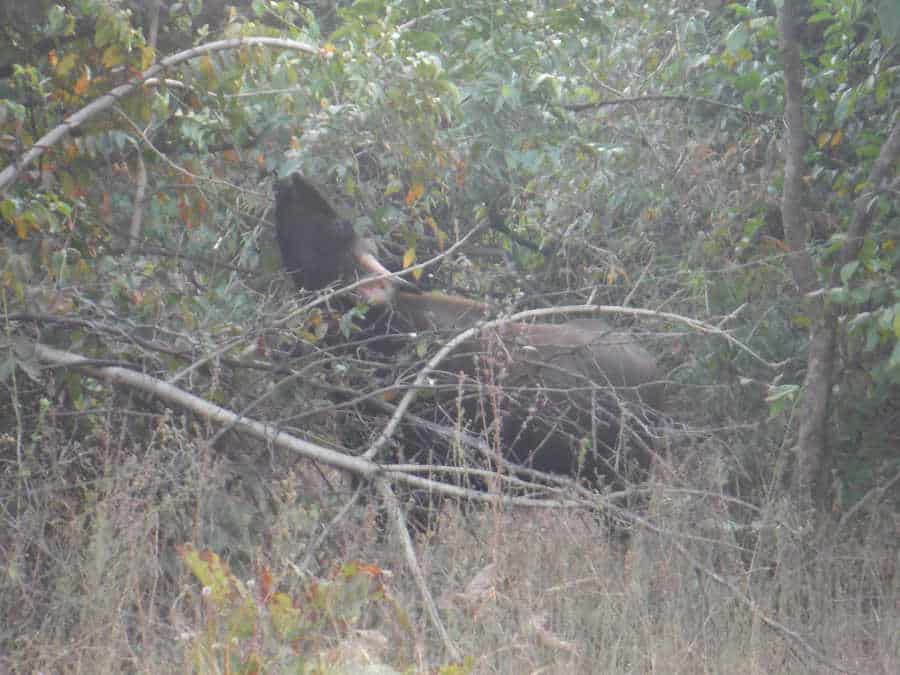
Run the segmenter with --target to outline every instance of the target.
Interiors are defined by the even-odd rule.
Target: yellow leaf
[[[824,147],[828,143],[831,138],[831,133],[827,131],[823,131],[818,134],[817,139],[817,145],[820,149]]]
[[[832,136],[830,142],[830,146],[833,148],[839,145],[842,140],[842,132],[839,128]]]
[[[107,68],[111,69],[119,65],[123,62],[123,55],[118,45],[110,45],[104,52],[102,58],[103,65]]]
[[[412,204],[418,200],[424,193],[424,184],[417,182],[412,184],[405,198],[405,204],[408,206]]]
[[[435,220],[429,215],[425,220],[426,223],[432,231],[437,239],[438,243],[438,247],[440,251],[443,251],[446,242],[448,238],[448,235],[440,229]]]
[[[392,175],[389,179],[388,183],[384,190],[384,196],[390,196],[399,192],[402,186],[398,180],[394,177]]]
[[[141,49],[141,58],[140,69],[143,71],[147,70],[153,63],[155,59],[155,50],[151,47],[147,46],[143,46]]]
[[[413,277],[415,281],[417,281],[421,278],[423,271],[424,270],[420,268],[412,271],[412,277]]]
[[[416,254],[415,247],[409,247],[405,252],[403,258],[402,267],[406,268],[410,267],[415,262],[416,258]]]
[[[61,77],[65,77],[72,69],[76,64],[76,53],[69,53],[59,60],[55,67],[56,73]]]
[[[215,74],[215,69],[212,61],[208,54],[201,59],[199,66],[202,73],[205,77],[212,80]]]
[[[49,64],[51,68],[56,68],[58,62],[58,58],[56,50],[52,49],[48,52],[47,59]]]
[[[76,96],[80,96],[84,94],[88,87],[90,81],[89,72],[86,68],[83,73],[76,82],[74,86],[73,90]]]
[[[804,315],[795,315],[791,321],[793,325],[798,328],[807,328],[811,326],[811,321],[809,317]]]

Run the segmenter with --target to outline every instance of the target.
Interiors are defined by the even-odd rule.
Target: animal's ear
[[[337,219],[337,215],[334,209],[318,188],[298,173],[294,172],[288,176],[277,181],[275,185],[276,208],[281,210],[289,209],[295,217],[302,215],[309,217],[321,216],[330,219]]]

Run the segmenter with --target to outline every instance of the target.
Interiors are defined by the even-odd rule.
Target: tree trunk
[[[824,510],[830,504],[832,459],[828,439],[829,413],[840,308],[828,305],[815,271],[815,263],[808,250],[808,237],[803,215],[803,173],[806,138],[803,111],[802,69],[797,23],[799,0],[784,0],[779,15],[784,61],[785,93],[785,115],[787,146],[781,211],[786,241],[790,250],[788,263],[797,287],[810,299],[811,326],[807,370],[805,375],[796,451],[795,491],[805,505]],[[857,258],[871,221],[873,192],[879,190],[894,172],[900,153],[900,122],[896,122],[868,176],[867,187],[857,198],[840,258],[827,281],[832,286],[841,285],[840,268]]]
[[[796,450],[795,492],[807,507],[825,507],[829,498],[830,454],[828,450],[828,423],[836,331],[836,317],[824,306],[824,295],[811,296],[813,306],[807,369],[805,377]],[[797,30],[798,1],[784,0],[779,15],[784,61],[785,93],[785,121],[787,128],[787,144],[782,204],[781,208],[786,241],[790,250],[788,261],[794,280],[801,292],[809,296],[819,288],[814,262],[807,247],[808,237],[803,216],[803,175],[806,138],[804,125],[802,80],[803,74]]]

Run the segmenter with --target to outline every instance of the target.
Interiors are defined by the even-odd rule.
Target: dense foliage
[[[297,169],[326,187],[360,232],[371,232],[395,269],[430,259],[477,228],[465,246],[414,277],[419,284],[494,302],[504,310],[581,303],[638,306],[721,325],[750,350],[672,320],[617,318],[650,341],[671,382],[668,414],[691,431],[685,456],[702,459],[724,493],[761,506],[794,498],[795,444],[810,334],[819,302],[830,307],[838,337],[827,421],[831,515],[899,503],[894,489],[900,469],[900,185],[895,166],[882,186],[865,183],[900,116],[900,7],[887,0],[811,0],[800,28],[805,124],[803,247],[814,265],[816,289],[798,289],[782,216],[784,75],[775,3],[456,1],[405,0],[338,2],[275,0],[157,2],[132,0],[2,1],[0,7],[0,279],[4,329],[0,352],[3,526],[4,596],[28,597],[17,625],[23,638],[10,649],[40,662],[38,645],[77,626],[80,608],[57,609],[57,626],[36,628],[55,594],[48,576],[86,560],[110,560],[149,541],[168,550],[159,570],[139,568],[127,583],[176,595],[183,578],[173,546],[190,540],[246,566],[291,541],[312,541],[319,521],[344,501],[333,480],[289,454],[210,425],[203,417],[39,360],[29,345],[40,343],[154,376],[204,399],[327,445],[340,443],[336,428],[354,428],[361,451],[380,428],[349,406],[334,408],[335,388],[371,394],[397,374],[332,345],[352,340],[362,306],[331,322],[330,305],[291,290],[275,247],[271,190],[274,179]],[[847,262],[840,257],[862,198],[869,223],[857,256]],[[413,344],[397,368],[412,368],[430,346]],[[672,485],[691,488],[689,468],[667,476]],[[760,515],[738,508],[727,515],[746,526]],[[141,74],[167,57],[172,60],[150,77]],[[138,619],[122,631],[141,633]]]

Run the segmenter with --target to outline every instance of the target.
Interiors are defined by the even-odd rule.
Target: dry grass
[[[862,513],[841,532],[805,533],[787,503],[770,502],[757,514],[743,517],[708,486],[716,482],[692,470],[694,494],[657,488],[647,511],[664,536],[635,527],[626,543],[590,515],[547,510],[511,511],[444,506],[438,535],[417,541],[419,558],[453,640],[479,673],[822,673],[826,666],[762,620],[768,616],[796,632],[804,643],[851,672],[900,673],[900,594],[897,587],[898,515],[885,510]],[[364,618],[365,627],[385,631],[390,639],[385,659],[397,666],[434,667],[443,657],[392,539],[379,534],[372,507],[360,506],[333,527],[317,552],[307,549],[346,500],[350,488],[303,465],[285,469],[285,459],[264,454],[240,465],[208,450],[201,440],[212,433],[166,413],[152,419],[145,444],[134,443],[111,412],[85,438],[97,439],[94,446],[66,441],[61,428],[48,428],[26,455],[16,452],[12,437],[5,438],[0,529],[0,672],[92,673],[179,673],[191,670],[186,636],[198,626],[197,586],[176,557],[174,546],[189,541],[227,557],[238,577],[248,578],[259,562],[272,567],[280,590],[299,594],[313,575],[323,575],[338,561],[357,559],[394,571],[387,588],[396,602],[410,613],[412,634],[401,631],[376,611]],[[736,598],[735,589],[758,604],[754,612]],[[732,586],[726,588],[706,572],[715,572]]]

